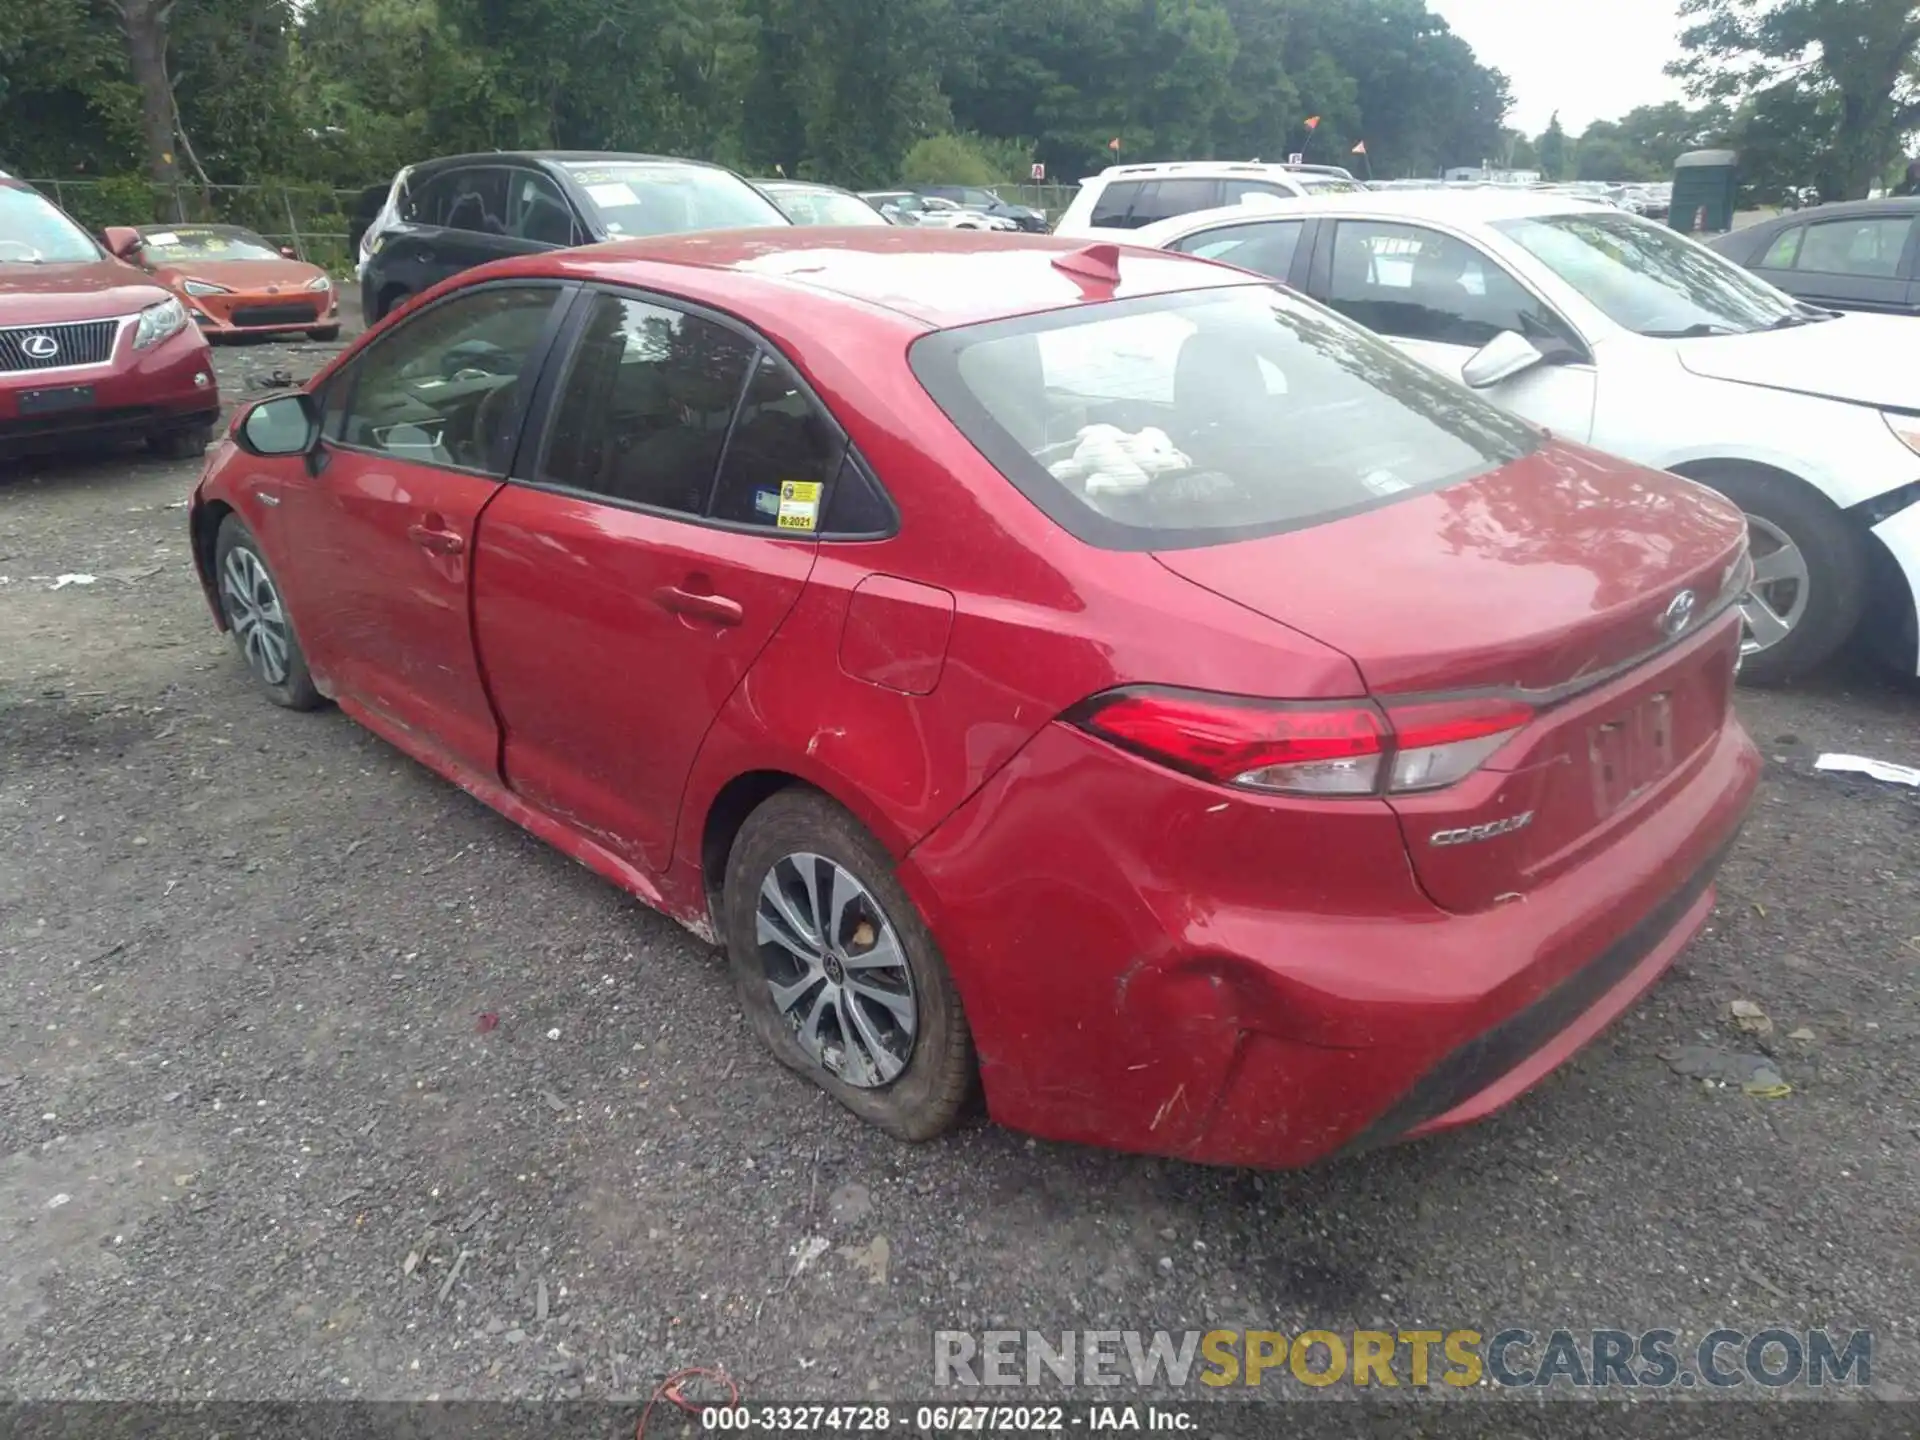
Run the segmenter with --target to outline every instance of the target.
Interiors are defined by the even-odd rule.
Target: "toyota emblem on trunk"
[[[1660,618],[1660,627],[1668,637],[1678,637],[1686,628],[1692,620],[1696,602],[1695,592],[1690,589],[1680,592],[1673,598]]]
[[[51,334],[36,333],[25,336],[21,341],[21,349],[27,357],[36,360],[49,360],[59,353],[59,344]]]

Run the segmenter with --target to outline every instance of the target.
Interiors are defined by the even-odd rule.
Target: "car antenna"
[[[1053,267],[1074,276],[1111,285],[1118,284],[1121,278],[1119,271],[1119,245],[1109,242],[1097,242],[1056,257],[1052,262]]]

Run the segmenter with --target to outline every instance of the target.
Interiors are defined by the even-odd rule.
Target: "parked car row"
[[[434,159],[367,193],[362,292],[373,327],[303,388],[244,407],[210,459],[188,516],[207,601],[268,699],[297,710],[328,701],[615,883],[726,947],[744,1013],[775,1056],[874,1125],[915,1140],[949,1129],[978,1090],[1000,1122],[1046,1135],[1222,1163],[1291,1165],[1476,1120],[1534,1084],[1650,986],[1711,911],[1713,873],[1752,797],[1760,762],[1730,708],[1735,673],[1775,680],[1803,672],[1876,608],[1914,651],[1920,575],[1920,411],[1902,322],[1799,302],[1689,239],[1614,207],[1550,192],[1370,192],[1342,171],[1251,162],[1114,167],[1085,184],[1051,237],[939,194],[871,198],[662,156],[529,152]],[[73,230],[124,286],[110,348],[206,360],[183,302]],[[184,252],[172,278],[238,290]],[[195,248],[142,236],[135,257]]]

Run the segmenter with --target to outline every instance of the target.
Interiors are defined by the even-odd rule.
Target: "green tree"
[[[1552,115],[1548,126],[1536,143],[1536,150],[1543,177],[1550,180],[1562,180],[1569,177],[1571,169],[1568,141],[1556,110]]]
[[[1686,54],[1668,68],[1698,96],[1734,103],[1756,102],[1773,115],[1795,108],[1794,94],[1804,94],[1815,102],[1799,111],[1816,125],[1802,137],[1824,199],[1862,198],[1900,152],[1905,137],[1920,124],[1920,11],[1908,0],[1681,0],[1680,15],[1689,22],[1680,36]]]

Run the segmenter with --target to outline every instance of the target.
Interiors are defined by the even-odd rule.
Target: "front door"
[[[1465,240],[1422,226],[1386,221],[1341,220],[1321,227],[1320,246],[1331,262],[1315,261],[1312,288],[1315,297],[1385,338],[1404,353],[1458,382],[1465,362],[1503,330],[1519,333],[1559,359],[1534,367],[1480,393],[1497,404],[1570,440],[1587,443],[1592,434],[1598,373],[1571,327],[1493,258]]]
[[[730,324],[609,292],[592,299],[572,363],[559,381],[543,455],[521,458],[514,482],[488,510],[476,560],[474,610],[481,657],[504,730],[504,779],[522,797],[632,863],[659,874],[669,866],[685,779],[709,727],[800,596],[814,562],[820,500],[845,448],[842,436],[782,363]]]
[[[1906,311],[1917,225],[1912,214],[1860,215],[1843,219],[1814,222],[1777,238],[1755,267],[1763,277],[1813,303],[1839,308],[1896,313]]]
[[[282,505],[296,602],[317,673],[341,699],[382,716],[415,743],[483,775],[497,772],[498,730],[480,678],[469,619],[468,582],[479,516],[502,486],[525,404],[554,330],[564,287],[550,284],[484,286],[448,297],[381,337],[329,383],[323,444],[314,473],[288,486]]]

